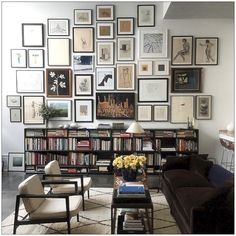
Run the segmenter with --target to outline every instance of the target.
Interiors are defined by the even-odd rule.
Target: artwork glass
[[[24,49],[12,49],[11,52],[11,67],[14,68],[25,68],[27,67],[27,63],[26,50]]]
[[[40,49],[29,49],[28,52],[28,58],[29,68],[43,68],[44,66],[44,50]]]
[[[117,60],[120,61],[133,61],[134,59],[134,38],[128,38],[122,37],[124,38],[117,38]]]
[[[150,105],[138,105],[137,116],[138,114],[138,121],[151,121],[152,119],[152,106]]]
[[[114,63],[114,42],[97,42],[97,65],[113,65]]]
[[[117,35],[134,35],[134,18],[130,17],[118,17],[117,20]]]
[[[59,19],[48,19],[48,36],[69,36],[69,19],[62,19],[57,18]]]
[[[155,5],[138,5],[137,10],[137,17],[138,15],[137,23],[138,27],[148,27],[155,26]]]
[[[138,75],[145,76],[152,75],[152,61],[139,61],[138,64]]]
[[[135,64],[117,64],[117,90],[134,90],[135,86],[135,74],[134,76],[135,70]]]
[[[7,95],[7,107],[21,107],[21,96],[17,95]]]
[[[168,121],[168,114],[169,106],[167,105],[155,105],[154,108],[154,121],[162,122],[167,121]]]
[[[96,8],[96,17],[97,21],[105,21],[114,20],[114,5],[97,5]]]
[[[22,171],[22,173],[25,169],[25,162],[24,153],[18,152],[9,152],[8,155],[8,171]]]
[[[49,119],[52,120],[71,120],[72,118],[72,106],[71,101],[63,100],[47,100],[47,105],[52,108],[54,108],[56,111],[56,116]]]
[[[169,60],[156,60],[154,61],[153,62],[153,71],[154,75],[160,76],[165,75],[169,75],[169,71],[170,69],[169,64]]]
[[[90,55],[86,55],[74,54],[73,57],[73,66],[74,72],[85,73],[93,73],[94,69],[94,56]]]
[[[114,90],[115,86],[115,79],[114,68],[97,68],[96,71],[96,90]]]
[[[196,96],[196,119],[206,120],[211,119],[212,115],[212,96],[210,95],[198,95],[200,96]]]
[[[21,109],[17,108],[11,108],[10,111],[10,122],[14,122],[12,123],[17,122],[21,122]]]
[[[75,76],[74,74],[75,80],[75,96],[92,96],[93,94],[93,75],[91,74],[76,74]]]
[[[93,122],[93,100],[91,99],[85,99],[81,100],[75,99],[75,122]]]
[[[75,9],[74,12],[74,24],[77,25],[91,25],[92,23],[92,10],[90,9]]]

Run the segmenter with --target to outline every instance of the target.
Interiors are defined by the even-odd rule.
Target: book
[[[127,186],[125,182],[124,184],[120,185],[118,189],[118,193],[121,194],[144,194],[145,192],[145,190],[144,185],[140,184],[132,185],[128,184]]]

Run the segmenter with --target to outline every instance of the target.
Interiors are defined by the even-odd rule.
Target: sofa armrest
[[[163,172],[168,170],[177,169],[189,169],[189,157],[187,156],[185,157],[166,157],[166,163],[164,164],[162,168]]]

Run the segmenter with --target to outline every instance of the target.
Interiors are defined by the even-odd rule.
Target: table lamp
[[[126,131],[126,133],[136,134],[145,133],[145,132],[141,126],[140,124],[135,121],[132,123],[131,124]]]

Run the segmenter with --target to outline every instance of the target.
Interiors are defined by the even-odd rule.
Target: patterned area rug
[[[80,222],[77,222],[76,216],[71,219],[71,234],[111,234],[111,223],[110,208],[112,196],[112,188],[90,188],[90,197],[88,200],[86,197],[85,207],[86,207],[85,211],[80,211]],[[164,196],[160,191],[158,194],[156,190],[150,190],[151,195],[154,207],[154,234],[179,234],[180,232],[172,216],[171,216],[169,207],[167,202]],[[28,226],[19,226],[17,229],[17,234],[67,234],[67,223],[55,223],[53,224],[30,225]],[[2,234],[7,234],[11,235],[13,231],[14,213],[13,213],[5,219],[2,223]],[[20,215],[23,216],[25,215],[25,211],[23,205],[20,208]]]

